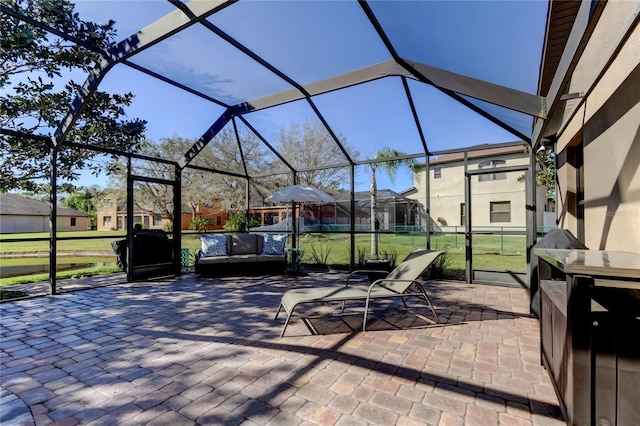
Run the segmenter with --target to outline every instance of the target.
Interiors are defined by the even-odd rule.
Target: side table
[[[302,261],[304,256],[305,250],[304,248],[288,248],[288,273],[294,275],[298,275],[302,274]]]

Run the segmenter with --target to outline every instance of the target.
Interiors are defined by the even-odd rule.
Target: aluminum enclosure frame
[[[300,100],[307,102],[345,157],[343,164],[328,164],[322,168],[350,167],[350,184],[352,211],[354,203],[354,170],[356,166],[397,159],[424,158],[429,171],[429,157],[450,151],[431,152],[425,138],[406,78],[430,85],[523,140],[533,149],[542,139],[549,114],[558,108],[559,92],[571,69],[567,62],[574,62],[581,52],[578,48],[579,42],[585,39],[605,4],[598,1],[593,14],[590,1],[583,0],[577,25],[563,57],[563,65],[559,68],[549,97],[530,94],[416,62],[400,56],[366,0],[358,1],[361,8],[393,59],[358,70],[305,85],[300,84],[205,19],[237,2],[236,0],[204,2],[195,0],[185,3],[175,0],[169,0],[177,9],[120,42],[107,52],[100,52],[102,57],[88,77],[66,115],[50,139],[51,167],[51,186],[50,271],[55,271],[56,233],[56,156],[59,149],[66,144],[67,134],[78,118],[87,101],[97,89],[105,76],[116,64],[123,64],[145,74],[225,108],[224,112],[219,116],[177,163],[175,181],[179,184],[182,170],[189,168],[231,175],[248,181],[259,176],[251,176],[244,165],[244,174],[204,168],[190,164],[200,151],[231,121],[235,128],[237,118],[241,120],[283,163],[293,177],[304,170],[295,168],[242,116],[247,113]],[[292,89],[233,105],[228,104],[129,61],[135,55],[181,31],[198,24],[217,35],[260,65],[291,85]],[[400,78],[424,152],[389,159],[360,161],[353,160],[313,100],[314,96],[370,82],[382,78]],[[526,135],[462,97],[466,96],[526,114],[535,118],[535,126],[531,136]],[[0,4],[0,12],[17,18],[46,30],[57,36],[88,48],[96,49],[31,18],[19,14]],[[527,223],[527,262],[530,257],[531,241],[535,241],[535,196],[528,204]],[[55,273],[50,273],[51,294],[56,294]],[[352,263],[355,244],[352,219],[351,241]],[[535,185],[535,177],[526,179],[527,190],[531,193],[531,184]],[[472,148],[451,150],[464,153],[480,147]],[[242,144],[236,132],[236,139],[242,156]],[[535,156],[533,156],[529,170],[535,170]],[[427,190],[426,210],[429,215],[429,194]],[[88,145],[85,148],[100,151],[100,147]],[[132,232],[132,224],[128,224],[128,234]],[[431,242],[427,232],[427,246]],[[180,209],[179,204],[174,204],[174,209]],[[128,180],[133,178],[129,172]]]

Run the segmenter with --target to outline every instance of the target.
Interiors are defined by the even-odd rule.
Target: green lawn
[[[58,238],[79,237],[90,237],[93,239],[81,240],[58,240],[57,245],[58,251],[97,251],[112,252],[111,245],[111,241],[125,238],[126,234],[121,231],[81,231],[77,232],[61,232],[57,234]],[[49,252],[49,241],[32,241],[36,239],[49,237],[49,233],[22,233],[20,234],[0,234],[0,253],[42,252]],[[6,242],[13,239],[20,239],[25,240],[18,242]]]
[[[73,237],[93,237],[85,240],[58,240],[57,245],[58,254],[71,253],[78,255],[73,261],[79,263],[97,263],[95,267],[84,270],[58,272],[57,277],[61,279],[73,275],[115,272],[119,270],[115,264],[115,256],[111,247],[111,242],[126,237],[122,231],[58,232],[58,238]],[[526,271],[525,236],[513,236],[475,235],[473,241],[474,269],[522,272]],[[348,265],[350,257],[350,234],[304,234],[299,237],[299,246],[305,249],[303,262],[310,265],[319,264]],[[32,241],[38,238],[48,238],[48,233],[8,234],[0,235],[0,254],[13,253],[13,257],[0,257],[0,266],[10,266],[48,264],[49,241]],[[397,256],[398,262],[413,250],[426,247],[426,237],[422,235],[402,235],[380,234],[379,239],[379,257]],[[464,235],[434,235],[431,239],[431,249],[447,251],[447,265],[453,270],[464,270],[465,264]],[[370,235],[360,234],[355,236],[356,250],[355,257],[356,261],[373,258],[369,255],[371,239]],[[11,278],[0,278],[0,286],[10,285],[18,283],[39,281],[48,279],[47,273]],[[192,253],[200,247],[199,235],[196,233],[182,232],[182,248],[189,248]],[[93,257],[94,253],[104,253],[103,257],[87,259],[87,254]],[[8,239],[23,238],[21,242],[7,242]],[[68,257],[60,257],[58,263],[68,262]],[[19,255],[40,253],[39,257]]]
[[[526,245],[524,236],[510,236],[476,235],[473,239],[474,268],[479,269],[521,272],[526,271]],[[305,249],[305,262],[313,263],[316,258],[323,259],[328,256],[328,263],[343,264],[348,264],[350,252],[348,234],[308,234],[300,237],[300,247]],[[382,234],[379,239],[379,256],[383,253],[397,253],[398,262],[412,250],[426,247],[426,237],[422,235],[394,235]],[[446,251],[451,269],[465,269],[465,242],[464,235],[436,235],[431,237],[431,249]],[[367,258],[369,258],[371,239],[369,235],[356,235],[356,263],[358,259],[358,253],[366,252]],[[326,257],[327,249],[330,253]]]

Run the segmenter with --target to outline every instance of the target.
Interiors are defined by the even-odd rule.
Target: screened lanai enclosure
[[[68,150],[94,152],[96,162],[104,164],[101,184],[118,193],[130,243],[133,233],[137,206],[144,204],[170,222],[166,227],[172,235],[172,273],[180,275],[184,215],[195,214],[197,205],[218,202],[228,214],[266,205],[263,199],[280,187],[303,182],[339,194],[343,228],[319,227],[317,233],[345,235],[349,265],[354,266],[359,236],[410,234],[413,247],[432,247],[434,234],[442,231],[430,214],[430,159],[455,152],[468,153],[488,147],[521,146],[530,160],[524,164],[504,167],[501,172],[521,176],[522,203],[512,205],[513,214],[524,217],[521,235],[525,264],[518,272],[524,272],[536,236],[535,153],[546,142],[547,118],[560,101],[559,87],[552,87],[548,98],[537,94],[547,82],[539,74],[550,4],[537,1],[500,2],[452,1],[190,1],[126,2],[78,1],[75,9],[84,20],[105,24],[112,18],[117,32],[112,44],[99,46],[7,3],[0,5],[3,20],[48,32],[50,39],[61,40],[64,49],[90,49],[99,57],[89,75],[63,74],[54,81],[59,85],[70,79],[84,83],[55,127],[28,133],[17,118],[1,128],[4,140],[27,140],[49,153],[50,168],[46,176],[51,187],[50,271],[54,271],[60,241],[56,224],[56,206],[58,199],[60,154]],[[135,95],[125,114],[146,121],[146,148],[130,151],[103,148],[99,139],[83,139],[74,129],[82,123],[85,108],[100,90]],[[465,227],[460,230],[458,246],[463,249],[468,280],[473,280],[473,188],[479,177],[496,171],[465,166],[455,178],[465,190]],[[374,178],[387,216],[381,228],[361,219],[363,213],[372,214],[368,195]],[[586,24],[592,11],[588,1],[573,5],[579,10],[574,51],[587,31]],[[164,205],[150,206],[143,191],[159,192],[165,192]],[[50,272],[51,292],[56,294],[56,273]],[[120,174],[118,179],[106,175],[116,164]],[[382,166],[397,165],[394,177]],[[412,165],[421,164],[423,173],[413,172]],[[81,184],[89,175],[78,169]],[[420,198],[407,196],[419,187]]]

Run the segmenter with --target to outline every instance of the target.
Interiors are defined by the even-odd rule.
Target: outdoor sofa
[[[253,275],[276,274],[284,274],[287,266],[287,253],[286,248],[287,234],[259,234],[245,233],[243,234],[213,234],[201,236],[201,248],[195,252],[195,274],[201,276]]]

